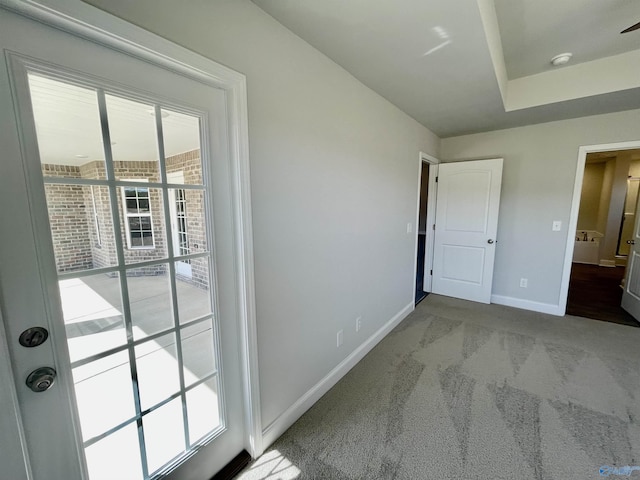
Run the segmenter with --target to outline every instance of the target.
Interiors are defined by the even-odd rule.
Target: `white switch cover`
[[[407,233],[411,233],[412,231],[412,223],[407,223]]]
[[[562,222],[560,221],[553,221],[552,227],[552,231],[559,231],[561,230]]]

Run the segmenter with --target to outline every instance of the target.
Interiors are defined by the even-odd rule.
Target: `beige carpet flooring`
[[[640,466],[640,329],[574,317],[556,317],[493,305],[483,305],[431,294],[392,332],[238,478],[242,480],[311,479],[402,479],[581,480],[603,478],[630,478],[611,468]],[[640,479],[640,470],[627,472]]]

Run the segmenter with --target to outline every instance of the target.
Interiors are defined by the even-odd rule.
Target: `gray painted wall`
[[[228,0],[205,2],[177,2],[173,0],[90,0],[94,4],[248,76],[249,125],[255,253],[258,337],[263,423],[266,427],[399,311],[412,302],[414,285],[415,233],[406,234],[407,224],[416,220],[419,151],[438,156],[439,138],[355,79],[348,73],[247,0]],[[344,345],[336,349],[336,332],[344,328]],[[363,315],[363,328],[355,334],[355,317]]]
[[[494,278],[493,294],[550,304],[558,305],[567,234],[573,239],[574,232],[567,232],[577,164],[579,146],[640,140],[640,109],[623,112],[582,118],[450,138],[442,140],[442,158],[447,161],[495,157],[504,157],[504,166]],[[562,232],[553,232],[551,228],[553,220],[562,220]],[[528,277],[528,289],[519,288],[519,279]]]

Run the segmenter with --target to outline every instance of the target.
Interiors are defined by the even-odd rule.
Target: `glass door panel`
[[[79,418],[90,479],[148,479],[189,455],[189,451],[224,431],[224,413],[220,400],[219,341],[216,328],[210,263],[213,259],[207,243],[207,186],[201,165],[200,116],[164,108],[157,102],[120,95],[83,81],[83,85],[36,73],[28,73],[55,257]]]
[[[119,180],[140,178],[156,182],[160,181],[160,173],[158,147],[154,105],[136,101],[105,93],[106,109],[108,116],[111,150],[113,160],[112,164],[115,178]]]
[[[90,445],[85,448],[85,454],[90,480],[112,480],[116,479],[143,480],[144,477],[140,451],[138,430],[135,423],[132,423]],[[113,454],[118,451],[118,458],[115,462]]]

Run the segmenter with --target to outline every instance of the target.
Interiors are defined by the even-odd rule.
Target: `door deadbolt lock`
[[[38,346],[44,343],[47,339],[49,334],[46,328],[40,327],[31,327],[22,332],[19,338],[19,343],[23,346],[29,348]]]
[[[54,384],[56,376],[56,371],[50,367],[40,367],[30,373],[26,380],[26,385],[33,391],[38,393],[46,391]]]

